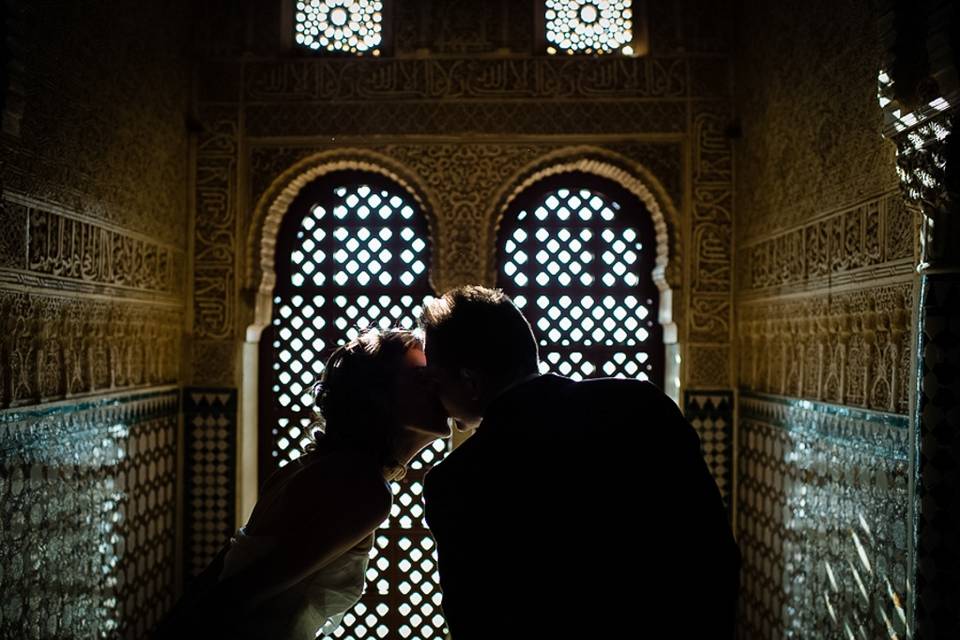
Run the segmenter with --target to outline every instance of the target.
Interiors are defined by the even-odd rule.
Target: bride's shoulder
[[[315,451],[300,457],[298,461],[302,467],[306,468],[339,472],[345,469],[354,469],[360,471],[367,472],[378,467],[378,459],[373,453],[359,448],[344,447],[333,450]]]
[[[351,499],[370,501],[371,504],[379,505],[385,502],[388,510],[392,493],[382,474],[382,467],[376,458],[364,452],[351,450],[344,450],[320,454],[310,454],[318,457],[311,459],[304,459],[299,484],[302,489],[315,500],[323,500],[345,495]]]

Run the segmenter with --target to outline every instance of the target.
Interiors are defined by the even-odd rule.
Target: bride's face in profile
[[[399,423],[411,430],[428,435],[443,438],[449,437],[452,433],[448,423],[448,416],[433,386],[424,374],[426,360],[423,350],[417,347],[408,349],[404,359],[404,367],[398,374],[396,385],[395,408]]]

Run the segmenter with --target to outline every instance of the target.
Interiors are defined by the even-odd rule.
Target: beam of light
[[[866,533],[868,537],[868,540],[872,540],[873,536],[872,532],[867,522],[862,513],[861,512],[858,516],[859,522],[862,528]]]
[[[830,584],[833,590],[839,592],[839,588],[834,573],[830,564],[828,561],[824,561],[825,567]]]
[[[849,530],[861,562],[866,570],[872,575],[873,570],[869,561],[866,551],[861,543],[859,538],[854,530]]]
[[[889,580],[886,576],[883,576],[887,591],[888,596],[893,604],[895,610],[904,627],[907,631],[907,635],[909,636],[909,626],[903,605],[899,596],[893,588]]]
[[[838,623],[837,616],[829,598],[829,594],[827,592],[823,592],[823,597],[826,604],[828,613],[835,624]]]
[[[856,582],[860,591],[861,595],[866,603],[869,604],[870,600],[868,593],[858,571],[853,562],[848,560],[848,563],[853,574]]]
[[[880,612],[887,630],[888,635],[891,640],[900,640],[898,635],[893,627],[891,622],[885,611],[884,612],[881,608]]]

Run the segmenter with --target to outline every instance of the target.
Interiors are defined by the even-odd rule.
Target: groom
[[[551,374],[539,375],[538,348],[529,323],[505,293],[477,286],[457,287],[426,306],[421,318],[428,366],[448,413],[474,434],[426,475],[424,491],[427,520],[437,543],[444,612],[454,640],[517,638],[732,638],[739,578],[739,555],[719,492],[701,456],[698,436],[672,401],[650,382],[604,379],[578,382]]]

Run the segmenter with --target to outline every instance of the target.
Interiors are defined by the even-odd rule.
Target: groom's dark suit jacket
[[[631,380],[602,379],[579,382],[553,375],[545,375],[510,389],[493,402],[477,432],[426,475],[424,490],[427,522],[437,543],[444,612],[454,640],[517,638],[731,638],[741,561],[719,492],[701,456],[698,436],[673,402],[652,384]]]

